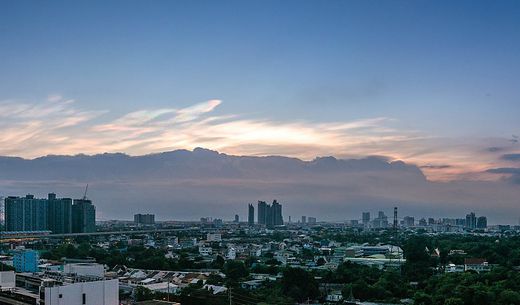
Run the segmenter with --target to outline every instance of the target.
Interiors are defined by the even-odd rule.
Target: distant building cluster
[[[257,206],[257,224],[268,227],[280,226],[284,224],[282,212],[282,206],[277,200],[273,200],[272,204],[269,204],[264,201],[258,201]],[[253,226],[255,223],[255,209],[253,204],[248,204],[248,225]]]
[[[467,214],[465,218],[448,218],[436,219],[431,217],[429,218],[422,218],[417,221],[413,216],[406,216],[401,219],[397,219],[397,210],[395,207],[393,222],[389,222],[388,218],[383,211],[379,211],[376,218],[371,218],[370,212],[362,212],[361,223],[360,225],[358,220],[351,220],[351,226],[360,226],[366,229],[381,229],[394,227],[424,229],[427,231],[438,232],[459,232],[465,230],[471,230],[486,229],[488,226],[487,221],[487,217],[483,216],[477,217],[474,212]]]
[[[84,233],[95,232],[95,207],[90,199],[84,198],[80,199],[62,198],[57,198],[55,193],[50,193],[47,198],[42,199],[36,198],[32,195],[27,195],[23,197],[8,196],[5,200],[5,230],[13,232],[16,231],[50,231],[55,234],[78,233]]]

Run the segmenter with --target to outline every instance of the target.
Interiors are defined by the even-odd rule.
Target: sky
[[[282,155],[311,160],[317,156],[351,158],[375,155],[417,164],[432,181],[499,180],[518,173],[520,122],[520,1],[145,1],[0,1],[0,155],[34,158],[42,155],[117,152],[139,155],[177,149],[203,147],[237,155]]]

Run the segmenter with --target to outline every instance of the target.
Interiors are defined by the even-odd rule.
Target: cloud
[[[520,154],[518,153],[515,153],[511,154],[505,154],[501,156],[501,159],[508,161],[520,161]]]
[[[425,165],[421,166],[421,168],[428,169],[445,169],[453,167],[451,165],[441,164],[439,165]]]
[[[385,156],[392,160],[402,160],[419,165],[428,177],[435,180],[472,179],[496,179],[496,175],[485,170],[504,166],[504,160],[497,160],[494,155],[484,153],[487,147],[497,147],[508,139],[444,138],[432,136],[400,125],[400,121],[385,117],[380,117],[338,122],[315,122],[294,120],[280,121],[262,118],[245,118],[236,114],[217,114],[216,110],[222,102],[216,99],[200,103],[184,108],[141,109],[115,117],[105,110],[90,110],[81,108],[76,101],[55,94],[41,102],[34,103],[11,100],[0,102],[0,155],[11,155],[31,158],[49,154],[93,154],[105,152],[121,152],[137,155],[180,149],[193,149],[197,147],[204,147],[231,154],[244,155],[283,155],[310,160],[318,156],[334,156],[346,158],[374,155]]]

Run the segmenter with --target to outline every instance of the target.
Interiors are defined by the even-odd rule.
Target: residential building
[[[23,249],[14,251],[13,260],[13,266],[17,272],[38,272],[39,258],[39,252],[35,250]]]
[[[413,227],[415,223],[414,217],[409,216],[405,216],[403,220],[403,223],[405,227]]]
[[[56,198],[56,194],[52,193],[48,193],[48,229],[56,234],[72,233],[72,198]]]
[[[487,217],[483,216],[479,216],[477,220],[476,227],[480,229],[484,229],[487,228]]]
[[[151,225],[155,224],[155,215],[153,214],[135,214],[134,217],[134,223],[137,225]]]
[[[72,207],[72,229],[74,233],[88,233],[96,231],[95,224],[95,207],[89,199],[84,198],[82,199],[74,199]]]
[[[258,201],[257,208],[257,223],[260,225],[265,225],[266,223],[266,217],[267,211],[266,213],[267,207],[267,203],[264,201]]]
[[[48,200],[44,199],[37,199],[32,195],[29,194],[24,197],[18,197],[10,196],[4,199],[5,207],[5,221],[6,231],[41,231],[48,230]]]
[[[254,206],[251,204],[249,204],[248,207],[248,224],[249,226],[253,226],[254,224]]]
[[[362,222],[364,226],[368,226],[370,222],[370,212],[363,212],[362,215]]]
[[[475,229],[476,227],[476,217],[474,212],[470,212],[472,213],[466,215],[466,218],[465,227],[469,229]]]

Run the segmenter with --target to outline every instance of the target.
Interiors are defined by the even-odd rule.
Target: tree
[[[447,305],[464,305],[464,303],[462,299],[458,298],[450,298],[446,300],[444,304]]]
[[[153,299],[154,295],[152,291],[149,289],[145,287],[141,286],[137,286],[134,293],[135,293],[135,297],[136,301],[142,301],[149,300]]]
[[[283,271],[282,281],[281,281],[283,293],[292,298],[300,302],[304,301],[309,298],[312,299],[317,298],[319,295],[318,283],[317,283],[312,274],[300,268],[288,268]]]
[[[247,268],[246,268],[244,263],[240,261],[236,261],[230,260],[225,263],[223,267],[223,272],[228,280],[228,281],[233,282],[238,282],[238,280],[242,278],[247,276],[249,274]]]

